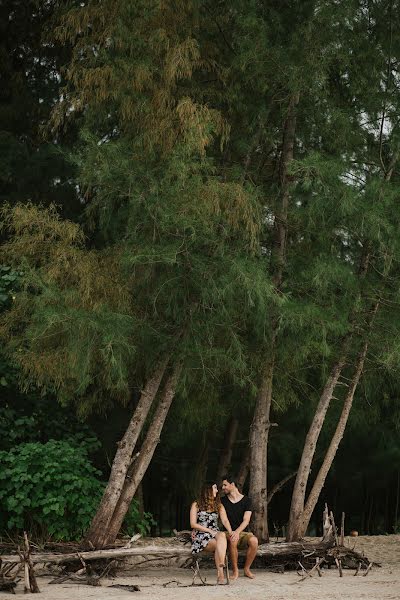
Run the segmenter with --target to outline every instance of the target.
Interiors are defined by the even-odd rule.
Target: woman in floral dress
[[[195,533],[192,539],[192,554],[196,554],[204,550],[214,552],[215,562],[217,570],[217,584],[225,584],[224,573],[227,545],[227,541],[225,533],[219,531],[218,524],[218,516],[230,535],[232,530],[224,508],[219,497],[217,485],[209,483],[203,486],[198,500],[194,501],[191,506],[190,513],[190,524]]]

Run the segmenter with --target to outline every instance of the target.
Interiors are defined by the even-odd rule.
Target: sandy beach
[[[198,600],[202,599],[219,600],[227,599],[276,600],[331,600],[343,598],[350,600],[366,599],[373,600],[400,600],[400,535],[351,538],[346,538],[346,544],[365,554],[371,560],[382,564],[381,568],[374,566],[365,578],[361,572],[356,578],[353,571],[345,570],[341,579],[336,569],[324,570],[321,579],[316,575],[301,582],[295,571],[282,574],[266,572],[259,569],[255,570],[256,579],[250,580],[242,576],[228,586],[191,586],[192,574],[191,569],[173,568],[147,568],[139,567],[128,572],[121,572],[119,576],[102,580],[101,587],[94,587],[67,582],[55,585],[49,585],[50,577],[39,577],[38,581],[42,598],[48,600],[126,600],[134,598],[151,598],[155,600]],[[208,584],[215,584],[215,572],[209,569],[201,571]],[[114,587],[114,585],[138,585],[141,591],[134,592]],[[19,582],[15,595],[23,595],[23,582]],[[0,598],[11,598],[12,594],[0,593]]]

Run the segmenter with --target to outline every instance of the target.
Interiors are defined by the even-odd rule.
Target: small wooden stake
[[[230,580],[229,567],[229,563],[228,554],[226,554],[225,560],[226,578],[226,584],[229,585],[230,585]]]
[[[338,543],[337,531],[334,518],[333,512],[331,510],[330,514],[330,518],[333,530],[333,533],[336,545],[336,546],[340,545]]]
[[[372,567],[373,563],[371,561],[368,566],[365,573],[363,575],[364,577],[367,576]]]
[[[200,581],[201,581],[202,585],[206,585],[206,580],[203,580],[203,579],[200,572],[200,568],[198,560],[195,561],[195,566],[193,567],[192,565],[193,574],[192,585],[191,583],[192,587],[195,583],[196,578],[199,577]]]
[[[312,578],[311,572],[308,572],[299,560],[298,563],[300,567],[301,567],[302,571],[305,575],[304,575],[305,577],[308,576]]]
[[[344,530],[345,514],[346,513],[342,512],[341,524],[340,539],[340,545],[343,546],[344,546]]]
[[[77,556],[81,563],[84,570],[86,570],[86,564],[81,555],[78,551],[77,553]]]
[[[25,560],[24,567],[24,594],[31,593],[31,589],[29,577],[29,566],[27,562]]]
[[[340,559],[335,558],[335,562],[339,571],[340,578],[341,577],[343,577],[343,574],[342,567]]]
[[[332,529],[329,518],[329,513],[327,504],[325,504],[325,508],[323,512],[323,518],[322,522],[323,530],[323,539],[328,539],[330,536]]]
[[[326,559],[317,557],[316,559],[316,563],[309,572],[304,567],[300,561],[298,561],[298,563],[302,570],[303,574],[302,576],[297,570],[297,573],[300,577],[300,579],[293,583],[298,583],[305,580],[308,577],[312,577],[312,571],[317,570],[319,577],[322,577],[320,567]]]
[[[37,583],[34,571],[33,563],[30,556],[30,548],[28,538],[26,532],[24,532],[24,540],[25,550],[23,554],[24,559],[25,563],[25,589],[24,593],[41,593]]]
[[[320,567],[320,562],[321,564],[324,560],[325,559],[316,558],[316,563],[315,567],[318,573],[318,576],[321,577],[322,577],[322,575]]]

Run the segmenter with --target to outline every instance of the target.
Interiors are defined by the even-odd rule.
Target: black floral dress
[[[218,512],[210,512],[202,510],[198,512],[197,517],[197,522],[198,524],[213,530],[217,532],[219,531],[218,524]],[[209,533],[196,530],[195,537],[192,543],[191,550],[192,554],[196,554],[202,551],[206,547],[208,543],[214,537]]]

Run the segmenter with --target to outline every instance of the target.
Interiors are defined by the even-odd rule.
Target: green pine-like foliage
[[[48,138],[69,141],[59,157],[71,176],[80,205],[67,220],[61,196],[39,198],[13,194],[2,210],[3,237],[0,260],[22,274],[20,288],[0,319],[0,331],[8,356],[19,366],[21,384],[56,393],[62,401],[75,403],[82,414],[109,409],[116,400],[126,405],[165,352],[173,348],[173,359],[184,362],[177,403],[171,415],[178,433],[186,421],[199,430],[214,426],[221,431],[228,413],[237,411],[249,423],[263,365],[271,350],[272,329],[276,328],[273,412],[284,420],[288,410],[310,413],[346,338],[349,347],[344,376],[350,379],[361,344],[368,338],[369,348],[362,390],[371,390],[378,413],[388,397],[379,390],[397,375],[399,360],[399,149],[399,76],[400,40],[396,26],[400,7],[397,0],[335,2],[326,0],[209,3],[198,0],[151,1],[93,0],[86,2],[55,2],[46,29],[46,47],[58,49],[60,85],[42,129]],[[277,236],[281,215],[285,125],[293,97],[297,97],[294,158],[288,167],[289,203],[285,225],[287,234],[281,285],[275,286]],[[346,389],[336,391],[340,402]]]

